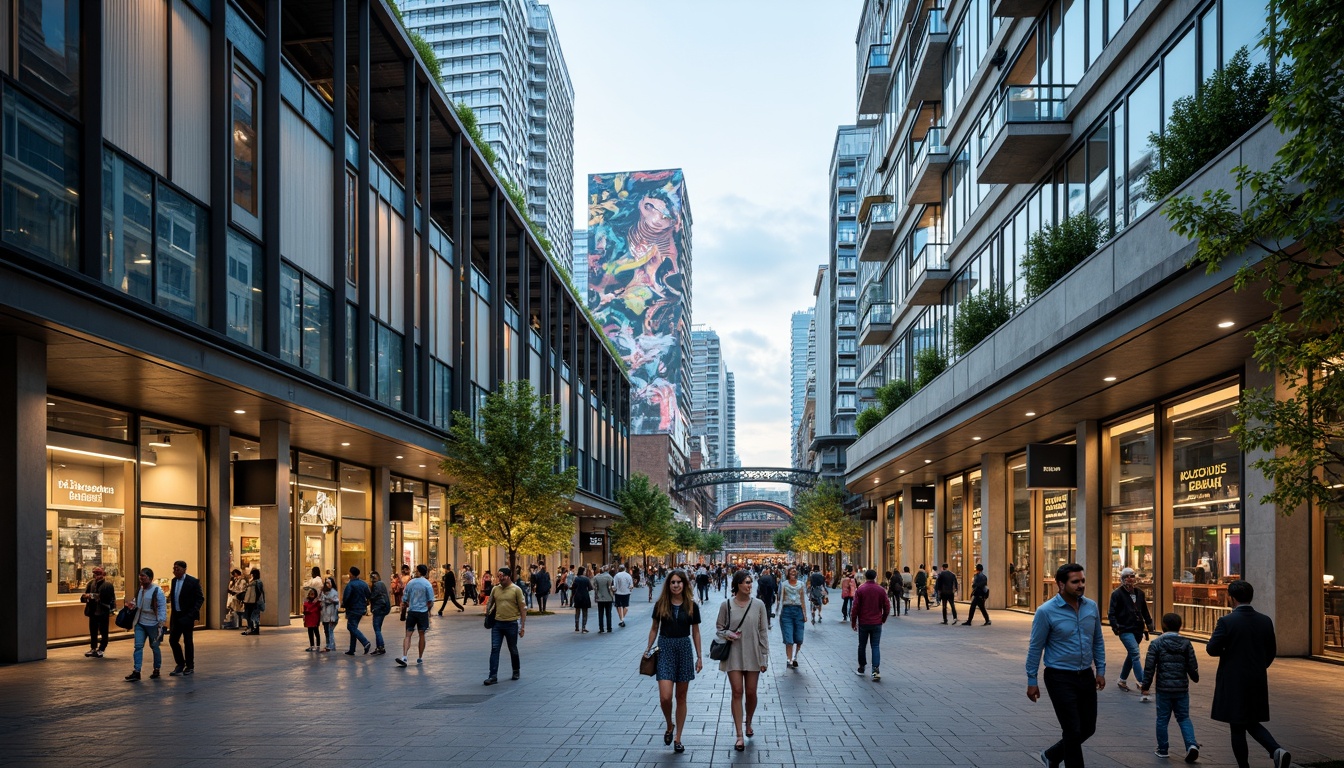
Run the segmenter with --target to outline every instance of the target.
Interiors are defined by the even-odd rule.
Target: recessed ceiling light
[[[420,468],[424,468],[428,465],[422,464],[420,464],[419,466]]]
[[[973,436],[972,439],[974,441],[980,441],[982,438],[978,436]]]
[[[902,468],[899,472],[901,474],[903,474],[907,471],[903,469]]]
[[[1037,414],[1033,411],[1029,411],[1024,414],[1028,417],[1033,417]]]
[[[347,442],[342,442],[341,445],[343,447],[349,447],[351,443]]]
[[[1236,324],[1232,321],[1224,321],[1217,324],[1219,328],[1229,328]]]
[[[404,456],[400,455],[398,455],[394,457],[399,460],[404,459]]]
[[[246,411],[242,409],[236,409],[233,411],[236,415],[237,414],[241,415],[246,413]]]
[[[1104,377],[1103,381],[1108,382],[1113,382],[1117,380],[1117,377],[1113,376],[1108,376]]]
[[[52,407],[54,407],[56,404],[53,402],[47,402],[47,406]]]
[[[931,464],[932,462],[932,460],[926,459],[924,461],[925,464]]]

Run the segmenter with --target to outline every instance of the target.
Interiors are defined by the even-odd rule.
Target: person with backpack
[[[387,584],[381,581],[378,571],[370,571],[370,611],[375,638],[375,649],[371,655],[382,655],[386,653],[382,629],[386,616],[390,614],[392,605]],[[403,584],[403,595],[405,587]]]
[[[928,593],[928,574],[925,568],[925,564],[920,564],[919,568],[913,579],[916,601],[916,608],[920,610],[920,604],[922,600],[925,610],[931,610]]]
[[[140,586],[136,599],[125,601],[125,608],[135,609],[135,641],[133,658],[134,666],[133,671],[123,679],[129,682],[140,681],[144,646],[148,642],[151,646],[153,654],[153,672],[149,675],[151,679],[159,678],[162,663],[161,642],[167,627],[167,602],[161,589],[154,581],[153,571],[149,568],[142,568],[139,573]]]
[[[910,571],[910,567],[908,565],[904,567],[900,577],[902,581],[902,600],[904,604],[904,614],[908,615],[911,596],[914,586],[913,577]]]
[[[1161,622],[1163,633],[1149,643],[1145,661],[1140,692],[1146,696],[1151,688],[1155,687],[1157,716],[1156,725],[1157,748],[1154,754],[1160,758],[1169,758],[1169,742],[1168,729],[1170,717],[1174,714],[1182,734],[1186,749],[1185,762],[1193,763],[1198,759],[1199,749],[1189,711],[1189,681],[1199,682],[1199,674],[1197,658],[1191,641],[1179,634],[1182,624],[1182,617],[1174,612],[1163,615]]]

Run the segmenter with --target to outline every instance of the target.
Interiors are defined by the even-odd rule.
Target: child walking
[[[321,650],[321,633],[319,629],[321,616],[321,604],[318,600],[317,591],[308,587],[303,608],[304,625],[307,629],[309,645],[306,652],[317,652]]]
[[[1189,681],[1199,682],[1199,674],[1197,660],[1191,641],[1179,635],[1182,624],[1180,615],[1168,612],[1161,620],[1163,633],[1149,644],[1144,667],[1144,683],[1140,693],[1146,696],[1156,680],[1156,726],[1157,748],[1154,754],[1160,758],[1169,758],[1168,726],[1171,715],[1175,714],[1186,748],[1185,763],[1195,763],[1200,752],[1189,713]]]

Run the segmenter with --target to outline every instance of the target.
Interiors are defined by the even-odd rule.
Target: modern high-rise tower
[[[715,331],[705,326],[696,326],[692,331],[692,409],[691,424],[692,434],[705,437],[705,468],[730,468],[736,466],[735,405],[733,373],[729,372],[723,358],[720,338]],[[737,485],[721,485],[716,488],[719,511],[734,503],[733,499],[738,490]]]
[[[793,313],[791,320],[791,339],[790,358],[791,380],[791,409],[790,436],[796,436],[802,419],[806,400],[808,378],[815,370],[815,344],[813,336],[815,308],[811,308]],[[792,466],[799,466],[800,458],[796,445],[792,452]]]
[[[543,229],[553,248],[554,263],[568,264],[563,250],[571,240],[573,165],[573,89],[549,6],[534,0],[401,0],[404,22],[431,43],[440,62],[443,88],[453,102],[464,102],[474,110],[483,136],[499,157],[499,171],[519,185],[526,195],[529,217]]]

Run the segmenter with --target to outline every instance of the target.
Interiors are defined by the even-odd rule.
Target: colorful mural
[[[691,216],[681,169],[595,174],[589,177],[589,214],[588,299],[590,307],[626,361],[632,382],[631,426],[634,434],[670,433],[683,440],[689,425],[689,360],[682,359],[689,349],[689,282]]]

